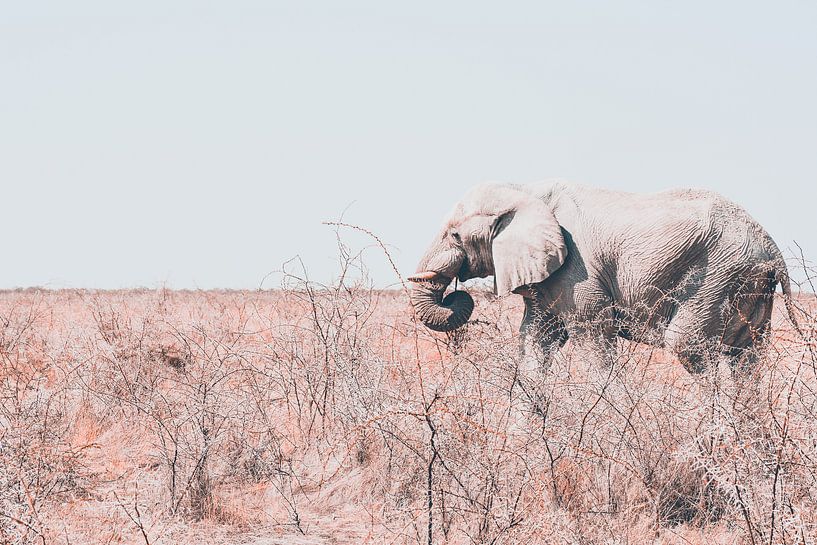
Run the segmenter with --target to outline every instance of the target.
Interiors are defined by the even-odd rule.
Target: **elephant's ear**
[[[498,295],[505,295],[522,286],[541,282],[547,278],[564,263],[567,252],[560,225],[549,207],[535,197],[524,200],[519,206],[500,217],[497,227],[498,232],[493,239],[492,251],[495,273],[495,288]]]

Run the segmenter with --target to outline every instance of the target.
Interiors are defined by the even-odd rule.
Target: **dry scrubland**
[[[795,333],[776,302],[773,342],[753,374],[734,383],[721,372],[693,379],[661,351],[620,341],[621,354],[612,369],[590,369],[566,347],[547,374],[515,381],[520,302],[478,294],[475,321],[455,335],[436,335],[415,323],[403,291],[373,291],[363,282],[321,286],[289,276],[280,290],[259,292],[89,291],[21,291],[0,293],[0,543],[90,544],[261,543],[814,543],[817,535],[817,369],[810,341],[814,331],[811,295],[798,297],[804,336]]]

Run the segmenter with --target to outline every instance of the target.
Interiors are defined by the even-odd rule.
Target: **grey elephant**
[[[411,277],[411,301],[420,320],[434,331],[451,331],[467,323],[475,302],[466,291],[454,291],[442,298],[447,287],[455,277],[461,281],[493,275],[497,295],[515,293],[524,297],[525,309],[519,337],[533,337],[546,362],[569,338],[596,354],[611,356],[617,336],[669,349],[691,372],[703,371],[712,352],[734,364],[747,363],[768,334],[776,285],[780,282],[788,307],[791,291],[784,259],[772,238],[744,209],[716,193],[703,190],[683,189],[651,194],[634,194],[557,181],[526,185],[488,183],[475,187],[456,205]]]

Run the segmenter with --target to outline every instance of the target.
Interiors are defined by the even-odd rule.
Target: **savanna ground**
[[[31,290],[0,292],[0,543],[82,544],[475,543],[814,543],[817,536],[817,373],[813,289],[804,289],[796,300],[802,334],[795,331],[778,299],[773,320],[774,338],[751,375],[732,380],[723,366],[695,379],[660,350],[623,341],[612,369],[586,366],[567,344],[548,371],[534,377],[517,375],[520,301],[476,293],[477,308],[470,324],[455,334],[435,334],[415,322],[404,290],[375,291],[360,273],[348,274],[360,261],[344,253],[339,281],[326,287],[309,281],[301,274],[286,274],[280,289],[261,291],[57,291]]]

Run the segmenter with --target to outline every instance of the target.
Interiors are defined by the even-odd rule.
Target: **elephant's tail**
[[[775,279],[782,287],[784,303],[790,320],[798,334],[803,335],[803,333],[799,326],[796,316],[796,309],[792,295],[790,277],[785,262],[784,263],[781,258],[781,265],[775,268]]]

